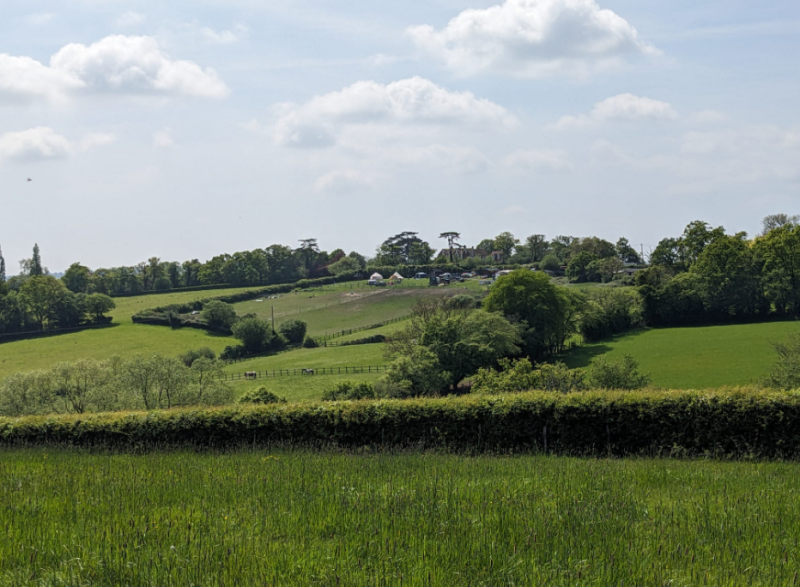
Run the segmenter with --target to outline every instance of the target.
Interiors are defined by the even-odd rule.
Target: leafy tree
[[[502,252],[504,260],[510,257],[515,247],[519,246],[519,240],[514,237],[514,235],[509,232],[503,232],[494,238],[494,244],[496,249]]]
[[[103,405],[104,401],[103,396],[108,392],[107,387],[111,379],[111,373],[104,363],[91,359],[82,359],[74,363],[62,362],[57,364],[51,369],[53,390],[56,401],[62,405],[65,412],[82,414]]]
[[[611,257],[616,255],[616,248],[611,242],[595,237],[584,237],[586,238],[573,239],[569,245],[569,259],[583,252],[587,252],[593,254],[596,258],[601,259]]]
[[[264,351],[276,344],[277,337],[273,332],[270,323],[256,317],[249,317],[238,320],[231,329],[234,337],[241,342],[247,353],[255,353]]]
[[[625,263],[633,263],[637,264],[641,263],[641,259],[639,255],[626,238],[623,237],[618,240],[615,246],[617,257]]]
[[[771,229],[766,235],[757,239],[753,246],[754,252],[763,263],[762,273],[766,295],[779,313],[790,314],[800,317],[800,225],[785,224]]]
[[[358,263],[361,270],[366,269],[366,260],[364,256],[355,251],[351,251],[348,255],[349,258],[355,259]]]
[[[607,283],[612,281],[617,274],[623,269],[624,265],[622,260],[617,257],[607,257],[596,261],[595,262],[595,269],[597,274],[603,282]]]
[[[800,215],[788,215],[784,213],[779,213],[777,214],[772,214],[765,217],[762,221],[762,236],[767,235],[772,229],[788,226],[797,225],[800,221]]]
[[[336,401],[349,400],[372,399],[376,397],[375,389],[371,383],[364,381],[354,381],[346,380],[335,383],[332,387],[328,388],[323,392],[322,401]]]
[[[40,276],[44,275],[44,271],[41,260],[39,247],[36,243],[33,248],[33,254],[30,263],[28,274],[32,277]]]
[[[587,292],[587,299],[582,309],[580,324],[580,332],[586,341],[596,341],[643,325],[642,320],[642,306],[640,296],[625,289],[598,289]]]
[[[412,264],[419,260],[411,258],[420,255],[419,246],[423,244],[427,247],[427,243],[424,243],[418,236],[417,232],[404,231],[387,239],[380,245],[377,256],[379,264],[391,265],[402,264]]]
[[[6,280],[6,267],[5,260],[2,253],[2,249],[0,247],[0,288],[4,287]],[[0,294],[5,293],[2,291],[0,291]]]
[[[53,318],[56,302],[60,293],[67,291],[62,282],[51,276],[40,275],[28,279],[22,286],[20,290],[20,300],[39,326],[43,331],[45,323]]]
[[[485,300],[483,306],[488,311],[501,313],[513,321],[520,322],[522,329],[523,350],[532,357],[540,357],[561,350],[566,340],[574,333],[577,326],[575,319],[582,302],[580,295],[554,285],[545,273],[519,269],[497,279]]]
[[[581,283],[589,281],[594,281],[598,280],[597,265],[591,265],[598,260],[598,256],[587,251],[581,251],[570,259],[565,272],[566,275],[570,280]]]
[[[156,291],[169,291],[172,287],[172,283],[169,277],[162,275],[156,279],[153,285],[153,289]]]
[[[679,244],[682,259],[687,269],[691,267],[706,247],[715,240],[725,236],[725,232],[723,227],[711,228],[708,223],[700,221],[693,221],[687,225],[680,239]]]
[[[302,342],[306,334],[307,326],[305,322],[297,319],[292,319],[284,322],[280,325],[279,330],[280,334],[285,337],[288,342],[294,344],[298,344]]]
[[[51,302],[51,313],[49,319],[53,325],[59,328],[75,327],[81,324],[84,320],[86,311],[85,304],[86,294],[75,294],[64,288],[56,294],[54,298]]]
[[[232,305],[218,300],[212,300],[205,304],[201,313],[201,316],[211,329],[225,332],[230,330],[237,319],[236,311]]]
[[[241,396],[236,402],[240,404],[266,404],[287,403],[286,399],[277,395],[263,386],[262,387],[248,391]]]
[[[88,293],[90,285],[90,277],[91,273],[88,267],[82,265],[76,262],[69,267],[61,278],[67,288],[74,293]]]
[[[549,248],[551,253],[557,256],[562,263],[566,262],[570,255],[570,247],[573,242],[579,240],[574,237],[570,236],[559,235],[552,240]]]
[[[570,369],[562,363],[532,365],[529,359],[523,358],[516,360],[506,358],[499,361],[499,369],[481,369],[472,379],[473,385],[472,389],[473,393],[492,394],[519,392],[532,390],[555,391],[563,393],[585,390],[587,386],[585,381],[586,375],[582,369]]]
[[[216,355],[214,351],[207,347],[202,347],[195,350],[191,349],[179,356],[180,359],[186,367],[191,367],[197,359],[204,358],[214,361],[216,359]]]
[[[683,265],[681,255],[680,240],[673,238],[665,238],[660,241],[650,255],[650,261],[651,265],[667,267],[679,271],[683,270]]]
[[[344,275],[348,276],[357,273],[362,269],[357,259],[350,257],[342,257],[337,261],[329,265],[328,266],[328,271],[332,274],[338,277]]]
[[[772,343],[778,357],[777,361],[763,382],[764,386],[784,390],[795,390],[800,389],[800,332],[794,332],[785,343]]]
[[[453,379],[452,374],[444,370],[438,360],[435,353],[423,346],[416,346],[411,349],[409,354],[397,356],[388,366],[385,375],[381,377],[376,385],[376,391],[382,396],[404,398],[409,397],[438,395],[445,391]]]
[[[199,270],[202,265],[196,258],[190,261],[186,261],[182,264],[182,268],[184,283],[186,287],[190,287],[198,285],[200,283],[199,276]]]
[[[301,243],[299,247],[295,249],[295,253],[301,261],[306,271],[306,275],[311,275],[313,271],[314,263],[320,251],[317,241],[317,239],[301,239],[299,242]]]
[[[495,250],[495,246],[494,239],[483,239],[475,248],[484,250],[490,253]]]
[[[545,235],[539,234],[535,234],[527,237],[524,246],[528,253],[531,262],[538,262],[544,259],[548,247],[548,243]]]
[[[542,260],[541,265],[541,269],[555,272],[560,270],[561,266],[561,262],[557,256],[553,254],[547,254]]]
[[[85,302],[85,311],[93,316],[94,320],[97,322],[102,322],[105,314],[116,307],[115,301],[110,297],[104,294],[98,293],[87,295]]]

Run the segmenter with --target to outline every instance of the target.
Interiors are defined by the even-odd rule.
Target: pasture
[[[800,562],[795,529],[800,526],[800,495],[797,488],[797,463],[582,459],[550,456],[476,457],[405,453],[385,454],[249,449],[231,452],[162,451],[143,454],[91,453],[82,450],[0,448],[0,586],[79,585],[443,585],[793,585]]]
[[[755,383],[769,371],[777,357],[771,343],[785,341],[790,334],[800,330],[800,322],[770,322],[753,324],[652,329],[628,333],[609,340],[586,344],[555,358],[563,361],[570,367],[587,367],[599,355],[615,361],[628,353],[637,360],[642,371],[651,374],[653,386],[675,389],[710,388]]]
[[[171,293],[115,298],[116,308],[108,314],[114,318],[114,324],[106,328],[51,334],[35,338],[0,343],[0,379],[15,372],[45,368],[61,361],[74,361],[84,358],[104,359],[116,355],[124,357],[136,354],[158,353],[173,356],[192,348],[206,346],[218,353],[227,345],[237,343],[233,338],[209,334],[204,331],[186,328],[173,331],[167,327],[133,324],[130,318],[133,314],[144,309],[167,304],[188,302],[217,295],[242,292],[253,288],[227,289]]]

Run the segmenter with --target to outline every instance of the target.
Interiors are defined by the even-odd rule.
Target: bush
[[[290,344],[298,344],[302,342],[306,334],[307,326],[305,322],[297,319],[294,319],[283,322],[279,327],[279,332]]]
[[[580,327],[580,332],[587,341],[596,341],[634,328],[643,327],[641,296],[623,290],[609,289],[595,289],[588,294],[589,298],[583,309]]]
[[[232,332],[234,337],[241,342],[246,352],[250,354],[262,352],[271,348],[280,348],[280,340],[273,332],[270,323],[257,317],[249,317],[241,319],[234,324],[232,328]]]
[[[556,272],[560,271],[561,267],[561,263],[557,256],[550,254],[543,258],[540,265],[541,269],[549,271]]]
[[[581,369],[570,369],[560,362],[533,366],[527,358],[514,361],[507,359],[499,360],[500,370],[490,369],[481,369],[472,379],[472,391],[477,393],[490,394],[529,391],[533,390],[554,391],[564,393],[586,389],[586,373]]]
[[[800,394],[746,388],[705,392],[687,391],[584,392],[573,394],[534,392],[497,396],[471,395],[454,398],[373,401],[179,409],[134,413],[74,415],[42,417],[0,418],[0,445],[64,445],[112,448],[183,446],[217,448],[278,443],[306,446],[355,448],[374,446],[421,449],[439,447],[463,451],[545,451],[558,454],[651,455],[698,456],[800,457]]]
[[[323,392],[322,399],[324,401],[357,400],[362,399],[374,399],[376,395],[373,385],[368,382],[347,380],[338,382],[332,387],[327,389]]]
[[[800,389],[800,332],[796,332],[790,336],[786,343],[772,343],[778,355],[778,359],[768,375],[763,382],[765,386],[777,389],[787,390],[792,389]]]
[[[216,359],[216,355],[214,351],[206,346],[195,350],[190,350],[179,356],[179,357],[186,367],[190,367],[198,358],[206,358],[212,360],[212,361]]]
[[[626,354],[621,361],[610,361],[602,356],[593,361],[590,371],[590,382],[592,387],[600,389],[627,390],[642,389],[650,384],[650,375],[639,373],[638,364],[632,356]]]
[[[287,400],[269,391],[263,385],[262,387],[248,391],[237,400],[237,403],[242,404],[264,404],[287,403]]]
[[[435,354],[425,347],[417,346],[412,349],[410,354],[400,356],[388,365],[386,374],[380,379],[387,397],[395,397],[400,398],[420,396],[435,396],[445,391],[452,381],[452,375],[443,369]]]
[[[340,346],[347,346],[354,345],[369,344],[382,343],[386,341],[386,336],[381,334],[376,334],[371,336],[357,339],[340,343]]]
[[[302,346],[305,348],[316,348],[319,346],[315,339],[309,336],[306,336],[303,341]]]
[[[204,305],[201,315],[208,325],[210,329],[226,332],[230,331],[237,318],[236,312],[232,305],[218,300],[213,300]]]

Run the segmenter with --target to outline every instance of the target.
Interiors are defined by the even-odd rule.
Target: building
[[[461,261],[472,258],[473,259],[484,260],[490,257],[490,253],[483,249],[463,247],[456,247],[448,249],[443,249],[438,253],[438,258],[444,258],[455,261]]]

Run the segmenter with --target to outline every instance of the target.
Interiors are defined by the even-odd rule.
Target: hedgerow
[[[565,394],[530,392],[500,396],[468,396],[433,399],[348,401],[259,406],[248,406],[51,417],[0,418],[0,445],[54,443],[80,446],[127,447],[183,445],[223,447],[257,443],[283,443],[319,446],[362,447],[440,447],[454,450],[505,451],[543,451],[567,454],[754,456],[792,458],[800,457],[800,394],[741,388],[712,391],[589,392]]]

